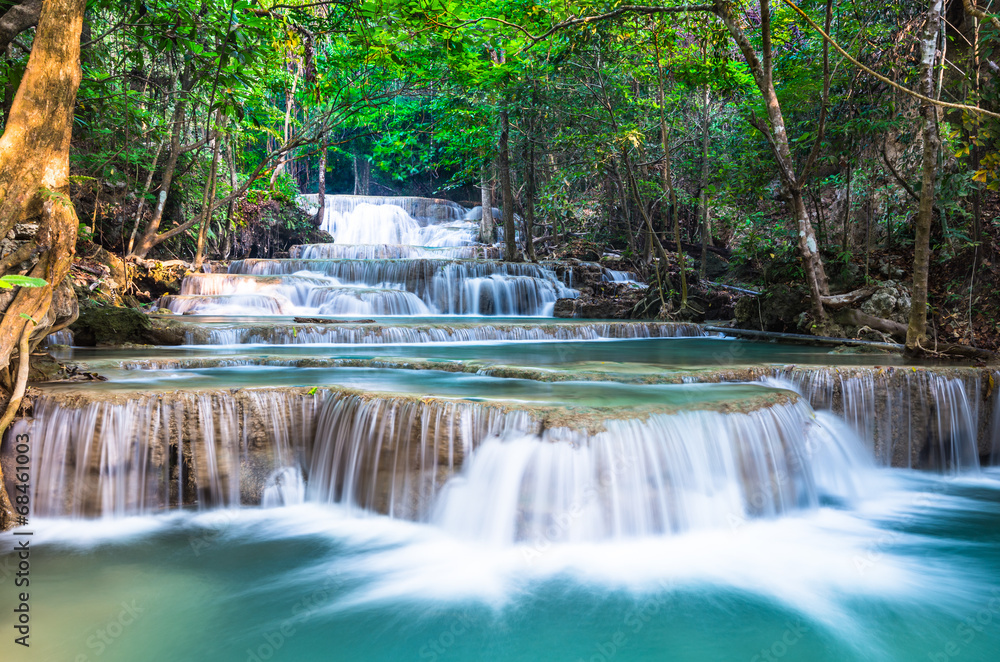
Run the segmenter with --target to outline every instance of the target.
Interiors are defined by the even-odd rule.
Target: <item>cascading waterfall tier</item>
[[[253,259],[233,261],[227,274],[193,274],[184,280],[180,298],[165,296],[158,306],[180,314],[223,315],[330,315],[334,316],[417,315],[552,316],[557,298],[577,298],[578,292],[572,288],[573,269],[536,264],[505,263],[486,258],[498,257],[499,247],[476,244],[477,221],[465,219],[469,212],[455,203],[433,199],[366,196],[326,196],[323,227],[333,235],[335,243],[293,246],[290,259]],[[363,288],[352,293],[346,288]]]
[[[466,219],[468,212],[461,206],[446,200],[406,197],[359,196],[326,195],[321,227],[332,235],[336,244],[348,245],[373,244],[408,245],[426,247],[456,247],[474,243],[478,228],[477,223]],[[316,207],[316,196],[305,196],[306,203]]]
[[[477,443],[494,434],[538,432],[544,424],[546,412],[511,411],[506,405],[360,393],[350,389],[289,388],[217,390],[119,394],[97,391],[46,394],[37,401],[34,419],[18,421],[13,433],[32,436],[31,463],[36,472],[31,501],[35,515],[85,517],[135,515],[196,504],[205,508],[263,503],[266,494],[270,503],[286,502],[290,471],[308,475],[309,497],[319,501],[340,501],[368,509],[415,519],[429,507],[429,499]],[[5,471],[13,459],[4,457]]]
[[[325,195],[325,209],[342,214],[350,212],[363,205],[374,206],[396,206],[423,225],[464,220],[470,217],[470,211],[452,201],[441,199],[405,196]],[[318,206],[316,194],[306,194],[302,196],[308,210],[315,212]]]
[[[232,263],[229,274],[191,274],[182,283],[182,294],[163,297],[157,305],[178,314],[237,315],[427,315],[436,314],[528,316],[550,315],[556,299],[576,296],[576,292],[562,283],[552,270],[540,265],[477,261],[417,259],[413,260],[243,260]],[[343,296],[333,300],[327,295],[332,287],[338,289]],[[400,303],[404,298],[411,303],[404,306]],[[364,300],[368,305],[360,306],[358,300]]]
[[[261,390],[257,389],[160,393],[77,393],[45,395],[38,400],[33,419],[15,423],[15,434],[29,433],[32,440],[31,461],[34,472],[31,502],[35,515],[87,517],[136,515],[191,504],[207,508],[260,502],[262,486],[275,467],[298,464],[311,436],[316,415],[325,392],[310,393],[307,389]]]
[[[448,528],[460,520],[485,516],[504,519],[503,532],[476,530],[476,536],[514,540],[532,538],[590,485],[581,524],[566,535],[575,540],[681,531],[701,522],[719,523],[724,511],[742,517],[767,516],[815,504],[828,490],[849,499],[857,463],[852,438],[833,428],[787,392],[766,389],[717,411],[700,411],[697,392],[692,392],[689,410],[658,410],[658,406],[606,410],[371,394],[346,389],[300,387],[120,394],[103,391],[49,392],[38,400],[35,419],[18,423],[17,433],[31,433],[33,465],[39,473],[32,487],[34,513],[47,516],[124,516],[195,504],[201,507],[292,503],[302,499],[337,502],[406,519],[439,521]],[[494,513],[461,511],[462,491],[479,482],[471,477],[497,469],[481,487],[511,480],[478,507],[501,509]]]
[[[498,246],[476,245],[449,247],[431,247],[404,245],[376,244],[370,245],[317,244],[291,246],[289,257],[293,259],[318,259],[322,260],[339,259],[363,259],[367,260],[382,259],[500,259],[501,251]]]
[[[705,335],[698,325],[685,323],[621,322],[605,322],[579,323],[540,324],[413,325],[392,326],[381,324],[288,324],[212,327],[193,325],[185,331],[185,344],[200,345],[271,344],[275,345],[328,343],[333,344],[385,344],[441,342],[531,341],[695,337]]]
[[[869,463],[857,438],[834,416],[817,416],[806,403],[798,402],[736,415],[702,411],[605,422],[603,431],[590,433],[562,428],[545,430],[542,434],[491,438],[476,449],[462,474],[448,482],[431,519],[458,536],[471,537],[496,545],[524,542],[589,542],[620,538],[672,534],[697,528],[732,526],[752,517],[768,517],[818,505],[822,498],[851,499],[858,497]]]
[[[786,368],[776,372],[787,380],[817,408],[831,409],[841,415],[868,443],[875,458],[885,465],[912,468],[917,467],[956,472],[978,470],[981,458],[988,459],[992,451],[992,439],[1000,430],[990,430],[990,417],[980,415],[980,410],[992,405],[984,396],[989,388],[990,374],[980,370],[959,368],[934,370],[907,368],[796,369]]]
[[[779,383],[800,393],[818,410],[829,410],[842,417],[864,441],[875,461],[884,466],[932,470],[956,473],[978,470],[982,464],[996,464],[1000,442],[1000,372],[971,367],[855,367],[759,366],[729,370],[711,370],[685,376],[688,382],[717,382],[779,379]],[[677,382],[677,375],[664,375],[661,383]],[[646,381],[658,381],[647,376]]]

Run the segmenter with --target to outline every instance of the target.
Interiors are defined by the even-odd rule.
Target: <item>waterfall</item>
[[[68,329],[64,329],[50,334],[45,338],[43,344],[46,347],[51,347],[59,345],[72,346],[74,343],[74,334],[72,330]]]
[[[373,244],[409,245],[427,247],[446,247],[461,246],[473,243],[477,232],[477,223],[465,220],[466,212],[461,206],[448,201],[417,198],[402,198],[371,196],[327,196],[321,228],[333,236],[336,244],[348,245]]]
[[[29,433],[33,441],[30,460],[36,473],[31,484],[31,502],[35,515],[84,517],[137,515],[195,503],[208,508],[258,502],[264,478],[276,468],[297,461],[311,436],[317,404],[324,394],[291,389],[283,391],[228,391],[157,393],[132,393],[124,398],[101,392],[96,397],[44,396],[36,403],[34,419],[16,423],[15,434]]]
[[[293,312],[293,304],[289,299],[279,294],[220,294],[218,295],[169,295],[162,297],[158,304],[159,308],[165,308],[176,314],[217,315],[239,315],[243,314],[286,315]]]
[[[270,508],[302,504],[305,500],[305,482],[301,470],[297,467],[290,467],[286,466],[275,471],[268,477],[261,500],[261,507]]]
[[[384,198],[376,196],[327,196],[322,227],[334,236],[334,243],[293,246],[288,259],[249,259],[232,261],[226,274],[191,274],[183,280],[180,296],[164,296],[157,305],[178,314],[264,316],[271,315],[330,316],[435,315],[552,316],[557,298],[576,298],[579,293],[572,287],[573,270],[559,265],[499,262],[500,246],[476,244],[478,225],[461,206],[447,201],[418,198]],[[328,288],[341,287],[336,294]],[[360,288],[352,293],[343,288]]]
[[[977,370],[934,371],[911,368],[784,368],[776,372],[786,379],[818,409],[830,409],[842,415],[847,422],[866,442],[875,458],[882,464],[909,468],[920,467],[958,473],[979,469],[980,457],[988,458],[992,449],[986,434],[982,434],[979,414],[983,375]]]
[[[315,307],[319,315],[333,315],[382,316],[403,315],[418,316],[432,314],[428,306],[415,295],[406,291],[387,289],[367,289],[338,287],[315,289],[310,295],[308,306]]]
[[[560,539],[587,540],[675,533],[696,527],[728,525],[731,518],[768,517],[820,504],[824,497],[848,501],[858,494],[867,464],[853,434],[813,411],[804,401],[756,405],[747,413],[703,411],[573,414],[556,405],[517,409],[504,402],[475,402],[393,395],[368,395],[344,389],[258,389],[133,393],[124,399],[100,390],[86,395],[50,394],[38,400],[34,422],[21,422],[16,432],[32,434],[32,463],[38,472],[31,495],[35,514],[47,516],[117,517],[197,504],[204,509],[257,503],[273,507],[306,501],[331,502],[411,520],[431,520],[457,532],[504,543],[539,538],[556,523],[572,517]]]
[[[794,510],[818,506],[821,498],[854,499],[859,495],[868,465],[859,441],[826,416],[814,416],[807,403],[777,405],[747,414],[724,414],[704,411],[652,416],[645,420],[607,421],[603,431],[593,434],[556,428],[539,435],[491,438],[474,451],[466,469],[446,485],[433,513],[433,520],[456,535],[476,538],[497,546],[522,542],[586,542],[629,537],[673,534],[701,527],[727,527],[752,517],[772,517]]]
[[[391,206],[398,207],[422,224],[435,223],[444,223],[466,219],[467,211],[460,205],[451,201],[440,199],[400,196],[326,195],[325,200],[326,211],[344,214],[351,212],[360,206]],[[317,197],[314,193],[302,196],[308,209],[315,213],[317,207]]]
[[[309,474],[308,495],[312,500],[338,502],[407,519],[421,519],[426,515],[432,500],[446,478],[460,466],[472,449],[486,437],[538,429],[538,422],[525,412],[506,412],[502,409],[476,403],[426,402],[410,399],[354,397],[328,399],[319,417]]]
[[[992,410],[992,418],[990,426],[989,457],[989,465],[994,466],[1000,464],[1000,372],[996,371],[989,371],[987,375],[987,395],[991,398]]]
[[[548,324],[512,324],[508,325],[482,324],[471,326],[420,325],[390,326],[379,324],[347,324],[325,325],[308,324],[286,325],[252,325],[218,328],[198,327],[187,331],[186,343],[191,345],[288,344],[410,344],[434,342],[540,341],[549,340],[579,340],[693,337],[702,336],[703,332],[695,323],[611,322]]]
[[[615,270],[605,268],[603,269],[602,280],[607,282],[624,283],[635,283],[639,284],[638,278],[636,274],[632,272]]]
[[[334,315],[428,315],[432,314],[549,316],[557,298],[576,297],[577,292],[563,284],[553,270],[543,265],[478,261],[462,261],[420,258],[388,260],[334,259],[238,260],[230,264],[230,274],[200,274],[187,277],[182,286],[182,294],[163,297],[158,305],[179,314]],[[317,294],[317,290],[328,291],[332,285],[342,287],[340,294],[368,304],[322,305],[330,302],[327,295]],[[346,287],[366,289],[365,294],[345,292]],[[406,291],[407,297],[393,291]]]
[[[318,259],[322,260],[341,259],[362,259],[366,260],[385,259],[412,259],[416,258],[433,259],[499,259],[501,251],[495,246],[473,245],[449,247],[426,247],[422,246],[381,244],[369,245],[311,244],[291,246],[289,257],[293,259]]]

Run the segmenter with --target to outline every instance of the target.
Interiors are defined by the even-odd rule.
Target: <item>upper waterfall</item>
[[[326,195],[321,228],[333,235],[334,243],[293,246],[287,259],[235,260],[226,274],[194,274],[184,279],[180,296],[163,297],[158,306],[178,314],[212,315],[389,316],[470,315],[485,316],[551,316],[558,298],[574,298],[579,294],[572,286],[572,269],[565,269],[560,277],[551,265],[496,262],[500,247],[477,243],[478,227],[473,211],[449,201],[424,198]],[[316,196],[304,196],[305,205],[316,207]]]

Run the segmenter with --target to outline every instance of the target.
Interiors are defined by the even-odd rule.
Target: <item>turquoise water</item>
[[[472,400],[497,400],[535,403],[614,407],[661,405],[668,407],[690,407],[776,394],[782,390],[759,384],[687,384],[637,385],[608,382],[544,382],[526,379],[513,379],[443,371],[345,367],[317,368],[248,365],[190,369],[104,371],[111,377],[110,381],[49,387],[47,391],[77,391],[83,388],[89,391],[129,391],[256,387],[285,387],[332,386],[378,392],[425,395]]]
[[[521,366],[556,366],[590,362],[631,363],[668,368],[729,368],[747,365],[781,365],[792,364],[815,365],[901,365],[905,363],[899,354],[839,352],[827,348],[704,337],[692,338],[665,338],[630,340],[534,341],[512,341],[400,344],[326,345],[321,344],[158,347],[119,349],[99,349],[77,348],[64,351],[60,358],[84,361],[103,360],[173,359],[191,357],[207,357],[362,358],[375,357],[472,361]]]
[[[793,516],[670,537],[581,545],[537,543],[495,548],[453,537],[431,526],[360,515],[330,506],[305,505],[278,509],[178,513],[114,521],[36,521],[32,525],[30,650],[12,645],[9,577],[4,583],[0,649],[4,660],[218,661],[277,660],[590,660],[801,660],[824,661],[996,660],[1000,646],[1000,473],[954,478],[881,470],[871,498],[855,509],[826,508]],[[4,536],[1,569],[11,572],[11,536]]]

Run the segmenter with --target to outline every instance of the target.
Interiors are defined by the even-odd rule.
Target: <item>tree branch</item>
[[[986,14],[986,13],[976,8],[974,4],[974,0],[963,0],[963,7],[968,14],[980,20],[989,20],[997,30],[1000,30],[1000,20],[995,16]]]
[[[41,12],[42,0],[27,0],[15,5],[6,11],[0,19],[0,51],[6,51],[11,42],[21,33],[37,24]]]
[[[34,239],[23,244],[17,249],[0,260],[0,275],[5,274],[8,269],[33,257],[45,249],[39,247]]]
[[[1000,113],[992,112],[979,107],[962,104],[946,102],[924,95],[905,87],[874,71],[853,57],[791,0],[782,0],[801,16],[804,20],[850,62],[863,71],[874,77],[878,80],[905,94],[918,99],[925,103],[940,107],[980,114],[1000,119]]]
[[[909,196],[915,200],[919,200],[919,196],[905,179],[898,173],[889,160],[884,145],[883,149],[879,151],[883,161],[892,175]]]

